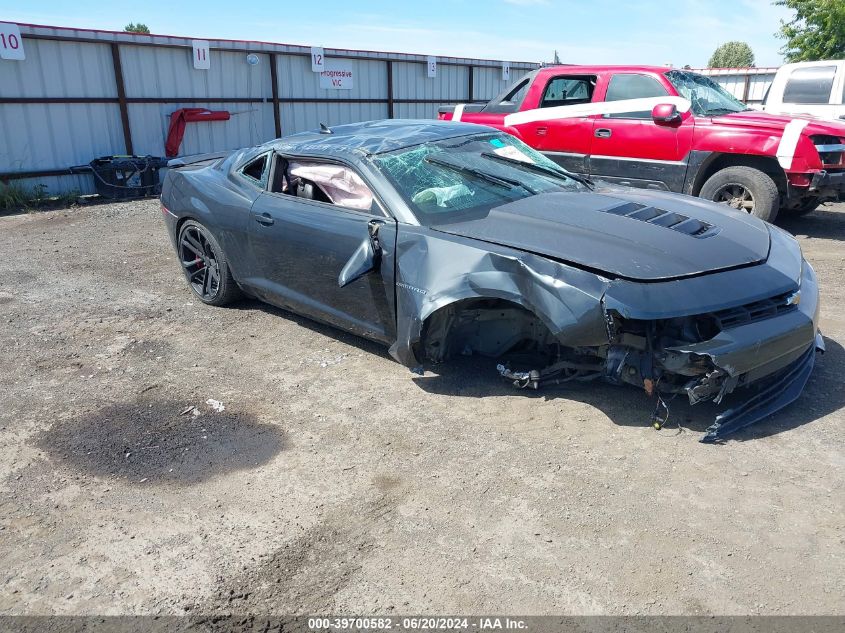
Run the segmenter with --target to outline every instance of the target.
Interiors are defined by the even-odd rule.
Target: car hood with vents
[[[493,208],[482,218],[438,224],[430,228],[442,232],[523,250],[605,274],[610,277],[641,281],[665,281],[758,264],[767,259],[771,237],[765,223],[753,217],[713,203],[682,195],[641,190],[608,189],[589,192],[560,192],[536,195]]]

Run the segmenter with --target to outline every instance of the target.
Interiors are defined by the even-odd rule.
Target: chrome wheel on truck
[[[744,211],[763,220],[774,222],[777,215],[780,197],[775,183],[771,177],[764,172],[754,168],[745,166],[735,166],[726,168],[716,172],[705,182],[699,194],[700,197],[724,204],[738,210]]]

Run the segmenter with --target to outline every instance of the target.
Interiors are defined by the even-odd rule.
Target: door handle
[[[256,221],[261,224],[265,226],[269,226],[274,224],[274,219],[267,213],[262,213],[262,214],[254,216]]]
[[[536,135],[539,136],[546,136],[548,131],[547,127],[539,127],[537,128],[536,129]]]
[[[610,138],[612,134],[611,130],[607,128],[599,128],[594,131],[594,136],[598,138]]]

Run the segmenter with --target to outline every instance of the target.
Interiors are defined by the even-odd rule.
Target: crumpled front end
[[[718,403],[734,390],[746,396],[742,404],[720,414],[701,441],[716,442],[784,407],[799,396],[811,372],[816,350],[824,350],[818,331],[819,295],[815,274],[791,236],[771,226],[772,249],[766,263],[674,280],[651,282],[611,279],[542,257],[504,249],[484,250],[457,236],[452,243],[401,234],[397,247],[397,287],[398,337],[390,352],[398,361],[419,370],[425,361],[441,362],[452,356],[476,354],[499,359],[498,372],[519,388],[535,388],[572,381],[602,380],[641,387],[662,406],[671,394],[685,395],[693,405],[706,400]],[[541,360],[525,368],[526,352]],[[462,266],[443,265],[460,259]]]
[[[669,394],[685,394],[692,405],[709,400],[718,403],[728,394],[738,389],[747,396],[742,404],[722,412],[701,440],[711,443],[764,418],[794,401],[800,395],[812,370],[817,350],[824,351],[823,341],[818,332],[818,290],[813,268],[805,263],[800,286],[731,307],[684,316],[646,320],[630,318],[631,310],[615,304],[610,296],[606,298],[610,346],[608,354],[608,378],[616,382],[624,382],[644,387],[648,393]],[[625,310],[630,317],[621,316],[620,309]]]

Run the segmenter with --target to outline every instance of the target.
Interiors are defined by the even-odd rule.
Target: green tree
[[[729,68],[750,67],[754,65],[754,54],[750,47],[747,43],[739,41],[730,41],[719,46],[711,56],[707,66],[714,68]]]
[[[778,35],[787,42],[781,50],[788,62],[840,59],[845,57],[845,2],[841,0],[775,0],[774,4],[792,9],[797,13],[789,23],[782,20]]]
[[[148,26],[142,23],[130,23],[123,28],[125,32],[145,34],[151,34]]]

